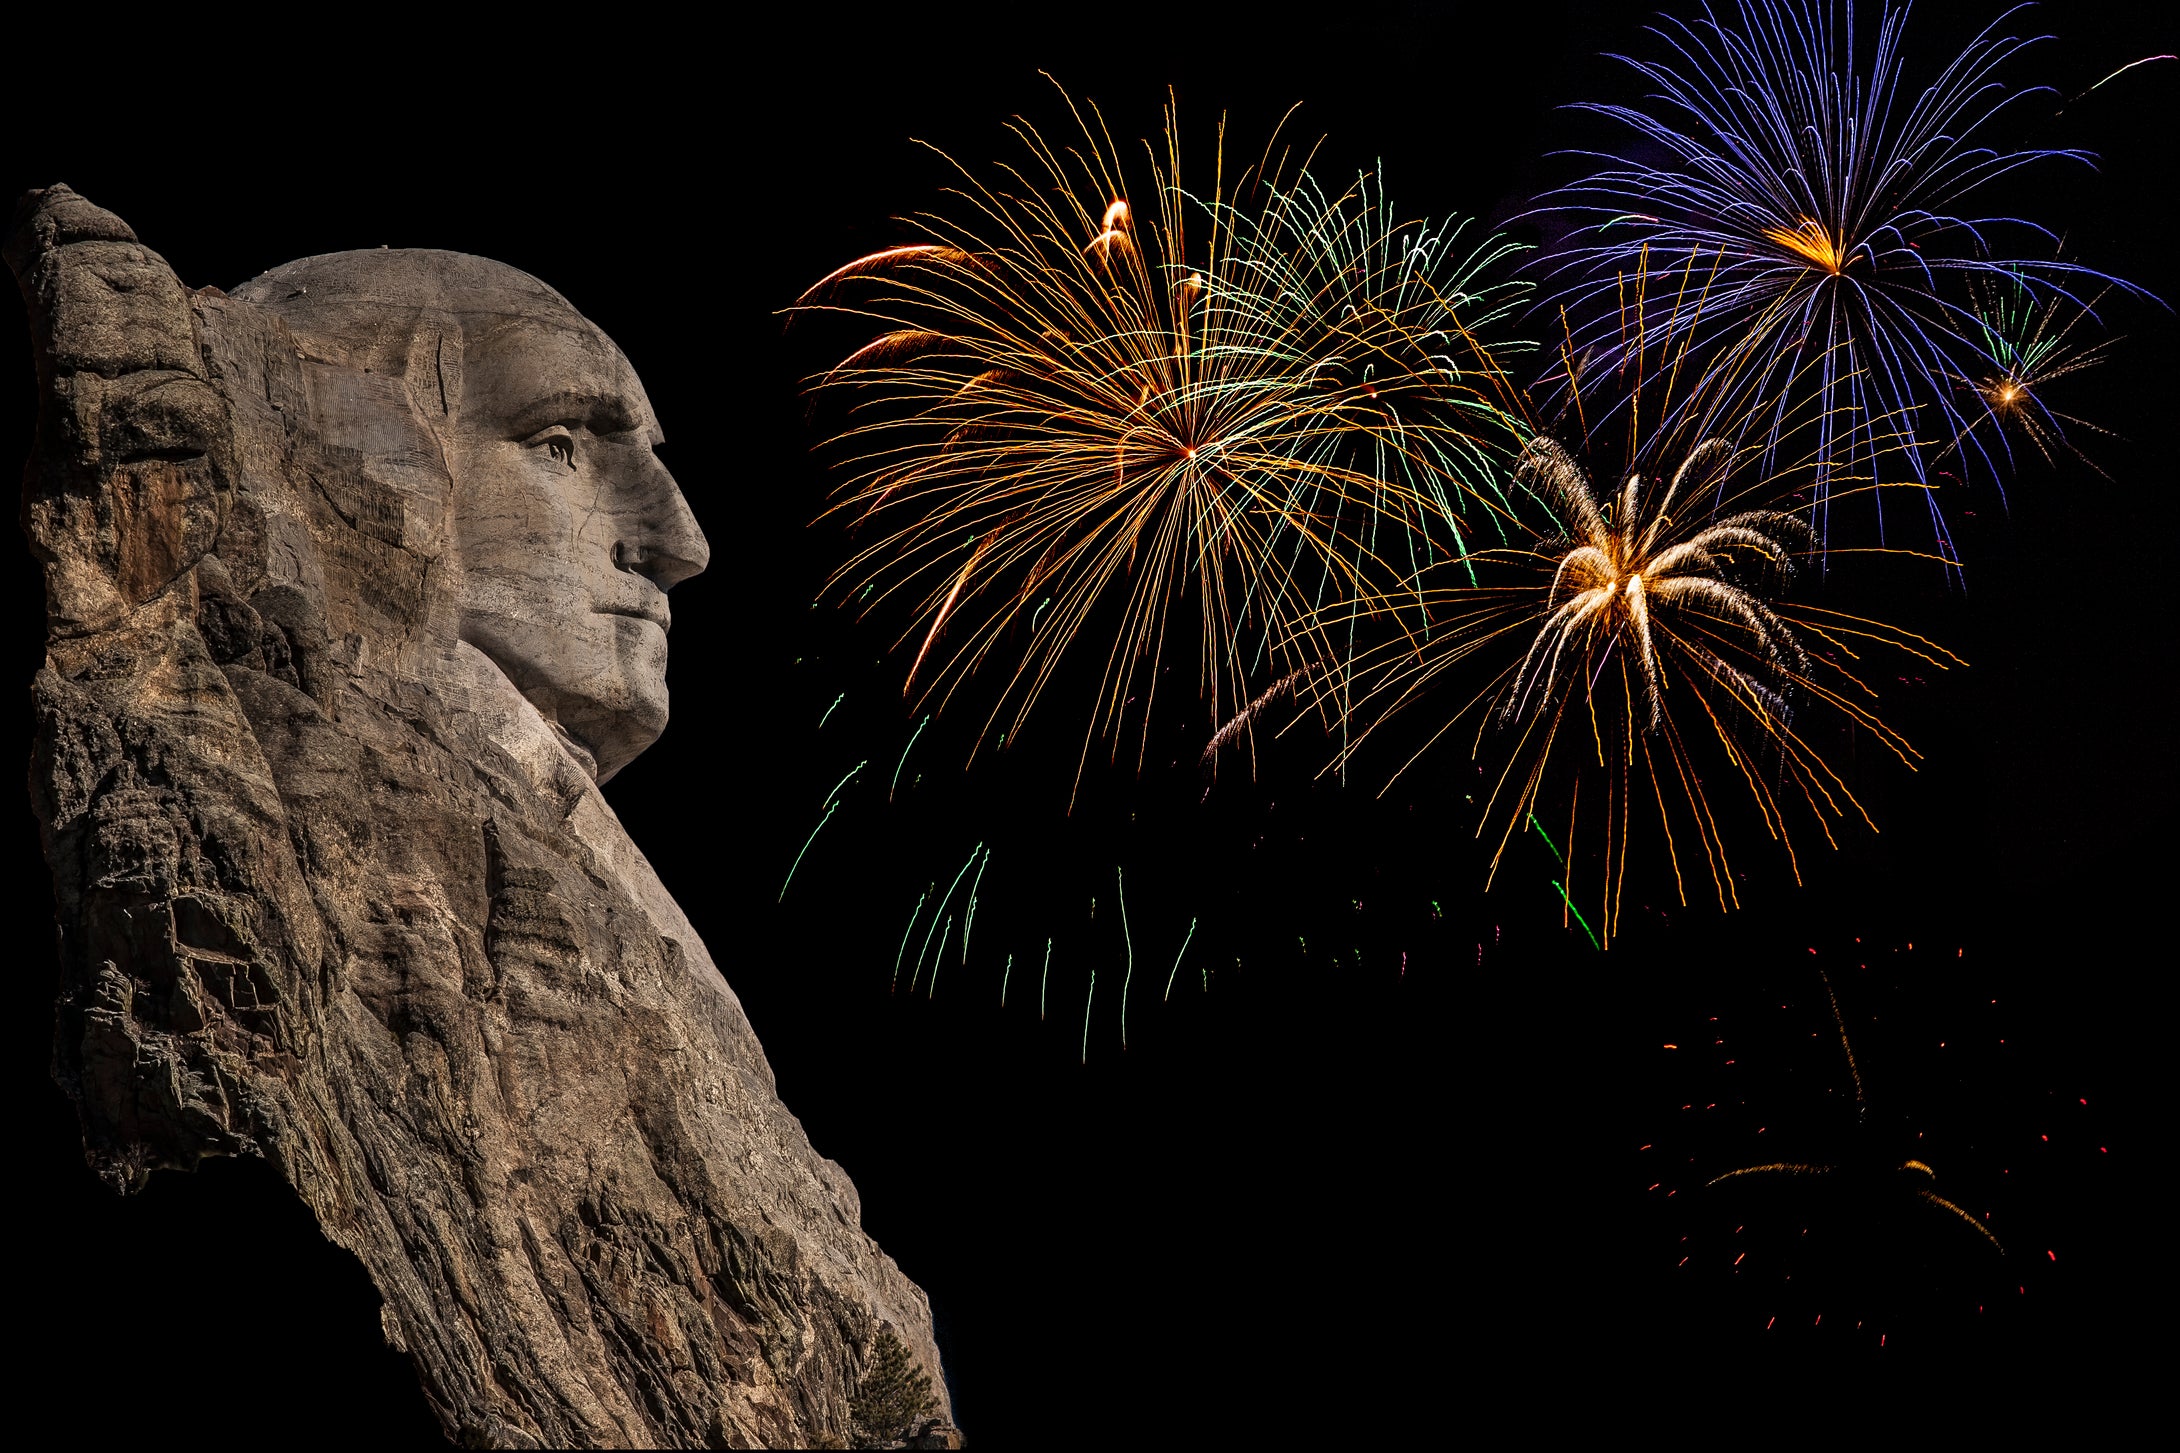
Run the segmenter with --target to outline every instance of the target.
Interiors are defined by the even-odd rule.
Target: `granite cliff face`
[[[827,1446],[850,1437],[849,1399],[882,1327],[937,1373],[927,1299],[860,1229],[856,1190],[786,1111],[739,1001],[596,787],[664,726],[665,590],[704,565],[705,543],[654,452],[658,425],[619,352],[550,289],[499,265],[447,253],[350,253],[292,264],[236,291],[190,290],[115,216],[59,186],[22,200],[4,249],[29,304],[42,404],[22,519],[46,580],[49,655],[37,678],[32,794],[53,876],[63,945],[54,1073],[79,1108],[89,1164],[119,1191],[212,1154],[265,1156],[377,1284],[386,1338],[408,1352],[450,1437],[487,1446]]]

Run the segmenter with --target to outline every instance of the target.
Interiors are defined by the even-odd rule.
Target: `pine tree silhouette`
[[[879,1328],[870,1359],[849,1403],[857,1447],[878,1448],[900,1441],[913,1431],[915,1423],[937,1411],[930,1374],[915,1363],[904,1343],[890,1327]]]

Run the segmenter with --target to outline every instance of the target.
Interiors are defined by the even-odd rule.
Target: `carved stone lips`
[[[670,631],[671,613],[664,594],[654,589],[637,599],[601,603],[594,608],[597,613],[632,617],[648,621],[656,625],[663,631]]]

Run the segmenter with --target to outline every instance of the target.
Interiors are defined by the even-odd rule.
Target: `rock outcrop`
[[[35,681],[34,805],[53,876],[63,946],[54,1072],[79,1109],[89,1164],[119,1191],[211,1155],[265,1156],[375,1281],[386,1338],[409,1353],[450,1437],[486,1446],[822,1446],[844,1442],[859,1368],[886,1326],[937,1374],[927,1299],[860,1229],[856,1190],[787,1112],[737,997],[596,786],[664,726],[665,589],[704,565],[705,542],[656,456],[657,425],[625,359],[555,292],[509,268],[456,254],[382,251],[305,260],[236,290],[190,289],[116,217],[60,186],[22,199],[5,248],[29,306],[42,408],[22,519],[47,583],[48,656]]]

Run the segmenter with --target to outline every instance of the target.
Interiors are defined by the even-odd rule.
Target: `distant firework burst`
[[[1670,873],[1680,903],[1706,879],[1722,910],[1738,904],[1731,844],[1721,826],[1718,782],[1738,784],[1799,879],[1794,831],[1811,819],[1830,843],[1837,823],[1869,820],[1846,780],[1824,760],[1797,717],[1816,704],[1871,734],[1911,768],[1919,754],[1872,712],[1876,693],[1859,675],[1858,652],[1874,643],[1907,651],[1942,669],[1958,660],[1929,642],[1879,623],[1783,599],[1806,548],[1807,529],[1791,515],[1751,506],[1774,482],[1732,483],[1752,454],[1712,437],[1677,457],[1639,458],[1616,488],[1601,492],[1567,448],[1541,435],[1524,450],[1515,480],[1549,505],[1561,529],[1526,548],[1477,557],[1487,583],[1428,591],[1435,630],[1419,644],[1384,648],[1362,664],[1361,739],[1394,714],[1426,702],[1435,727],[1418,757],[1454,734],[1486,767],[1478,834],[1492,844],[1493,877],[1513,837],[1533,826],[1548,844],[1564,829],[1566,881],[1558,886],[1570,914],[1579,901],[1597,904],[1604,945],[1618,930],[1630,859],[1648,854],[1653,875]],[[1439,695],[1482,657],[1505,663],[1466,698]],[[1576,880],[1580,862],[1601,862],[1602,874],[1586,885]]]
[[[2071,299],[2081,285],[2109,282],[2073,264],[2009,260],[2006,250],[2017,238],[2048,246],[2051,233],[2023,219],[1969,213],[1993,182],[2037,160],[2079,153],[1994,148],[1985,140],[2007,106],[2040,90],[2001,82],[1998,71],[2031,43],[1989,26],[1918,95],[1905,87],[1904,10],[1885,10],[1871,50],[1847,0],[1738,0],[1725,20],[1708,9],[1694,24],[1667,19],[1652,31],[1672,52],[1666,62],[1626,59],[1653,89],[1645,108],[1591,103],[1581,108],[1627,126],[1639,141],[1585,178],[1542,199],[1543,210],[1586,219],[1582,240],[1550,265],[1555,321],[1564,316],[1570,355],[1617,366],[1632,336],[1657,320],[1629,316],[1630,282],[1640,274],[1693,269],[1702,306],[1678,312],[1667,329],[1686,332],[1692,358],[1724,389],[1774,402],[1756,438],[1776,452],[1798,418],[1814,430],[1815,475],[1806,510],[1821,551],[1832,541],[1839,480],[1870,476],[1882,457],[1910,491],[1942,556],[1957,563],[1937,489],[1943,456],[1962,474],[1998,479],[2000,461],[1973,427],[1997,408],[1988,396],[1953,385],[1982,352],[1982,330],[1967,285],[1979,280],[2027,290],[2041,300]],[[1897,521],[1886,490],[1869,492],[1880,541]]]
[[[2094,300],[2086,307],[2058,297],[2041,299],[2018,277],[2008,282],[1981,280],[1975,290],[1975,315],[1980,331],[1983,358],[1975,374],[1955,381],[1979,399],[1985,411],[1958,434],[1946,452],[1962,449],[1970,434],[1983,433],[2010,456],[2017,441],[2032,446],[2049,466],[2064,452],[2103,473],[2066,435],[2067,424],[2099,435],[2111,433],[2086,420],[2053,408],[2049,388],[2059,380],[2104,363],[2113,338],[2091,342],[2078,335],[2086,322],[2094,327]]]
[[[1723,1172],[1706,1182],[1710,1188],[1741,1180],[1792,1182],[1802,1178],[1821,1178],[1828,1188],[1837,1187],[1862,1200],[1907,1199],[1946,1214],[1951,1220],[1943,1224],[1963,1223],[2002,1257],[2005,1247],[1982,1220],[1934,1189],[1938,1173],[1927,1163],[1915,1157],[1902,1158],[1873,1145],[1864,1145],[1837,1164],[1774,1162],[1746,1166]],[[1820,972],[1834,1024],[1852,1080],[1858,1127],[1867,1127],[1869,1107],[1861,1074],[1830,977]]]
[[[1403,609],[1398,583],[1433,558],[1457,558],[1505,534],[1512,512],[1492,488],[1518,439],[1509,410],[1518,400],[1486,338],[1503,328],[1512,293],[1481,279],[1512,244],[1396,218],[1374,175],[1333,191],[1274,147],[1252,166],[1231,167],[1223,142],[1191,189],[1171,111],[1162,139],[1132,164],[1094,108],[1075,111],[1081,141],[1057,147],[1024,121],[1012,125],[1030,159],[990,185],[962,167],[951,212],[914,218],[921,239],[850,261],[806,292],[796,311],[845,313],[878,331],[817,381],[819,396],[839,396],[847,420],[834,439],[853,471],[837,505],[864,540],[832,585],[861,609],[907,604],[905,694],[942,711],[972,675],[993,679],[991,723],[1016,736],[1070,652],[1103,659],[1083,754],[1103,734],[1117,757],[1130,719],[1146,734],[1166,665],[1194,667],[1196,702],[1213,727],[1276,682],[1305,671],[1337,683],[1346,646],[1323,626],[1327,605],[1367,597]]]

